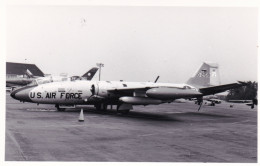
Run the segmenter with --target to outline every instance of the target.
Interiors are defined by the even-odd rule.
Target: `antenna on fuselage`
[[[156,80],[153,82],[156,83],[157,82],[160,76],[157,76]]]

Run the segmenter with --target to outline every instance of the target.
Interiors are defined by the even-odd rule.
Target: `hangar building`
[[[7,62],[6,63],[6,79],[19,78],[28,78],[26,74],[27,69],[28,70],[35,76],[44,77],[44,73],[34,64],[19,63]]]

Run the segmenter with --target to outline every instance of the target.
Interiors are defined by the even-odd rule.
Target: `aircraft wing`
[[[138,87],[134,88],[133,87],[129,88],[119,88],[111,89],[107,90],[108,92],[116,94],[123,94],[132,93],[136,91],[144,91],[144,92],[152,88],[155,88],[153,87]]]
[[[239,82],[237,83],[227,84],[218,86],[214,86],[205,88],[200,88],[199,91],[204,95],[216,94],[217,93],[224,92],[224,91],[237,88],[247,85],[245,82]]]
[[[148,86],[138,87],[132,87],[126,88],[128,87],[120,88],[116,88],[107,90],[108,92],[125,96],[129,96],[133,95],[134,91],[136,93],[145,94],[145,95],[154,99],[167,100],[173,100],[181,98],[187,98],[200,97],[206,95],[218,93],[231,89],[237,88],[246,85],[245,83],[239,82],[241,83],[236,83],[223,85],[199,89],[199,92],[191,89],[174,88],[170,87],[151,86],[147,87]]]
[[[199,92],[191,89],[185,89],[173,87],[169,87],[151,86],[147,87],[143,86],[145,87],[140,87],[132,88],[134,87],[128,88],[124,88],[114,89],[108,90],[108,92],[116,94],[129,96],[133,95],[134,92],[141,95],[145,95],[149,97],[154,99],[167,100],[173,100],[181,98],[189,98],[203,95]]]

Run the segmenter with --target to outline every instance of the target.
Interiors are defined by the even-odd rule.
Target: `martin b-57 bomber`
[[[184,98],[188,99],[196,97],[201,107],[203,96],[218,93],[246,85],[245,83],[241,82],[222,85],[216,85],[220,83],[219,79],[218,66],[217,64],[204,63],[200,68],[194,77],[190,78],[186,84],[161,83],[153,82],[135,82],[113,81],[96,81],[78,80],[67,82],[55,82],[44,84],[27,86],[16,90],[11,93],[12,97],[23,102],[30,102],[40,104],[54,104],[59,111],[64,111],[65,108],[75,107],[75,105],[94,105],[99,110],[106,110],[108,105],[117,105],[117,111],[120,113],[128,113],[133,107],[133,105],[144,105],[155,104],[170,103],[177,99]]]

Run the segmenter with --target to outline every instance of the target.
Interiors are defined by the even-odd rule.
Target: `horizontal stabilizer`
[[[28,78],[34,78],[34,76],[30,70],[28,68],[25,72],[25,76],[26,74]]]
[[[248,85],[244,82],[239,81],[241,82],[237,83],[235,83],[222,85],[209,87],[205,88],[200,88],[199,90],[203,95],[207,95],[219,93],[223,92],[227,90],[238,88],[244,86]]]

